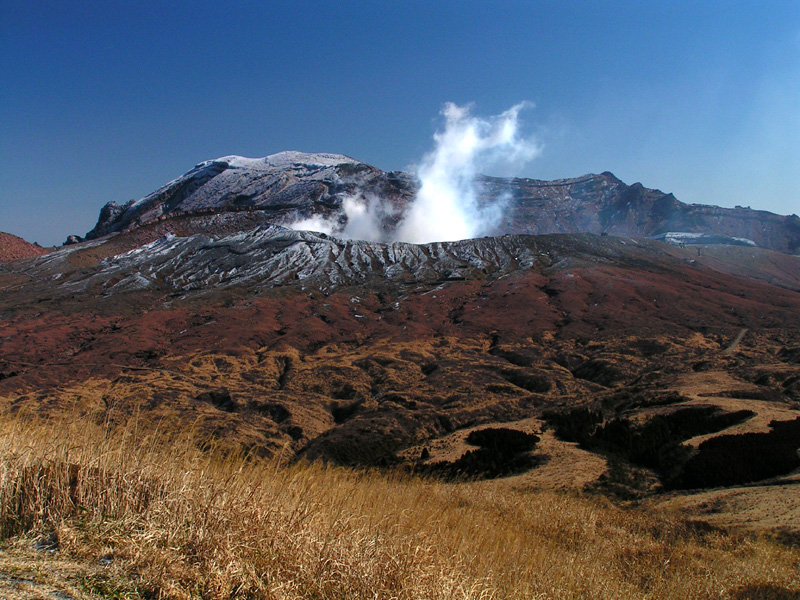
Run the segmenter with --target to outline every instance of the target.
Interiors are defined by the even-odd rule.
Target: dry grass
[[[318,465],[290,465],[199,450],[189,437],[166,441],[138,433],[136,425],[113,431],[78,422],[36,422],[10,417],[0,419],[0,537],[17,544],[38,532],[56,532],[61,554],[88,563],[104,558],[113,564],[106,578],[86,580],[87,591],[102,597],[326,599],[657,598],[797,598],[800,587],[800,552],[768,540],[693,527],[679,520],[616,507],[600,499],[541,492],[524,493],[482,484],[447,484],[376,472],[359,472]]]

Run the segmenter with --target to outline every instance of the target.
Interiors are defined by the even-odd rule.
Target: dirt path
[[[736,337],[726,350],[725,353],[729,356],[731,356],[738,346],[747,332],[748,332],[748,328],[743,328]]]

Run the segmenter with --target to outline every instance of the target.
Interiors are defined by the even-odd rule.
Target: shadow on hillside
[[[682,442],[696,436],[719,432],[753,417],[755,413],[746,410],[725,412],[715,406],[682,408],[665,415],[657,415],[645,423],[636,424],[624,418],[605,419],[602,412],[583,408],[560,412],[546,412],[543,416],[560,439],[578,443],[583,449],[608,455],[611,467],[616,465],[618,474],[623,473],[621,463],[656,471],[665,489],[683,489],[706,488],[746,484],[787,474],[800,467],[800,417],[787,421],[772,421],[768,433],[750,433],[718,436],[701,443],[695,452]]]

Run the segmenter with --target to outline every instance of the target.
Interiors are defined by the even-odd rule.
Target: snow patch
[[[656,235],[649,238],[656,240],[663,241],[670,244],[677,245],[687,244],[694,245],[737,245],[757,247],[757,244],[752,240],[746,238],[734,237],[711,233],[683,232],[667,232],[665,233]]]
[[[296,151],[286,151],[260,158],[249,158],[236,155],[231,155],[218,158],[212,161],[207,161],[200,165],[207,165],[216,162],[225,162],[232,168],[264,171],[274,169],[282,169],[296,165],[307,167],[333,167],[343,164],[355,164],[359,162],[344,155],[328,153],[308,153]]]

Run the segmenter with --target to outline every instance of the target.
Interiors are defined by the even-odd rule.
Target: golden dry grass
[[[601,499],[553,492],[522,492],[478,483],[452,484],[415,479],[405,475],[347,470],[318,464],[285,464],[199,449],[189,436],[167,440],[139,433],[135,423],[114,431],[78,421],[40,422],[0,417],[0,536],[13,544],[42,532],[56,532],[61,555],[89,564],[103,557],[113,565],[103,579],[89,581],[88,593],[103,597],[324,599],[665,598],[797,598],[800,591],[800,552],[764,538],[701,528],[674,518],[615,506]]]

